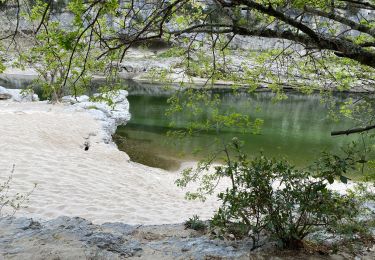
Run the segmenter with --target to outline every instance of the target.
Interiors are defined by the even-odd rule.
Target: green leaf
[[[176,22],[178,25],[182,25],[184,23],[185,19],[183,16],[179,16],[176,18]]]
[[[347,184],[348,180],[350,180],[350,179],[344,176],[340,176],[340,179],[342,183]]]

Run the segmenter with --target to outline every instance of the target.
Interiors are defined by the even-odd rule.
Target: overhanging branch
[[[308,6],[305,6],[304,10],[307,12],[318,16],[327,18],[348,26],[352,29],[361,32],[365,33],[374,37],[375,37],[375,29],[372,28],[366,25],[354,22],[354,21],[339,15],[333,12],[328,13]]]
[[[375,129],[375,125],[371,125],[371,126],[364,127],[362,128],[358,128],[350,129],[342,131],[335,131],[331,132],[331,136],[343,135],[347,135],[355,133],[359,133],[367,131],[374,129]]]

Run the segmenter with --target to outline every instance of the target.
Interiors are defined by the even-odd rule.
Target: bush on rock
[[[263,156],[251,160],[241,152],[239,142],[235,141],[224,149],[227,157],[224,165],[215,167],[214,173],[204,173],[200,179],[203,183],[198,192],[212,192],[212,186],[208,183],[216,183],[222,178],[228,178],[231,185],[217,195],[222,203],[211,221],[211,225],[221,237],[230,234],[230,237],[250,237],[253,242],[253,250],[261,245],[262,238],[266,237],[278,242],[281,247],[295,249],[303,246],[303,239],[318,227],[327,228],[337,226],[339,222],[344,222],[354,218],[360,212],[353,195],[341,195],[331,190],[327,187],[332,176],[318,171],[299,170],[285,161],[280,161],[269,159]],[[178,186],[186,186],[188,182],[198,180],[197,172],[193,173],[191,170],[185,172],[182,178],[177,181]],[[199,194],[189,193],[190,198],[201,198]]]

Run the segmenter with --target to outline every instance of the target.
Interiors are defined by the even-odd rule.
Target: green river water
[[[166,136],[167,131],[172,129],[168,127],[171,119],[165,115],[165,111],[168,107],[167,100],[171,93],[156,86],[147,87],[133,87],[129,89],[129,96],[130,110],[132,117],[126,126],[119,126],[115,136],[115,140],[121,150],[125,151],[130,156],[131,160],[147,165],[171,170],[175,170],[179,168],[181,162],[198,160],[203,158],[213,151],[221,148],[223,142],[227,142],[235,136],[244,141],[243,150],[251,156],[255,156],[261,152],[266,155],[278,158],[284,158],[299,166],[308,166],[323,150],[336,151],[343,145],[350,142],[354,137],[341,136],[333,137],[329,135],[332,130],[340,130],[349,128],[353,125],[347,121],[335,122],[328,117],[328,110],[325,104],[321,102],[321,96],[317,94],[307,95],[296,93],[288,93],[288,99],[274,103],[272,93],[264,92],[236,95],[229,91],[220,90],[220,96],[221,102],[220,109],[235,111],[249,115],[253,118],[260,118],[265,120],[259,135],[239,132],[234,129],[227,129],[218,133],[214,132],[203,132],[196,136],[178,140]],[[179,128],[186,126],[189,119],[183,113],[173,118]],[[199,154],[194,152],[200,150]]]

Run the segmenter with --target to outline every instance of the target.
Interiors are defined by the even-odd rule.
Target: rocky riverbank
[[[183,225],[137,226],[120,223],[106,223],[98,226],[82,218],[60,217],[49,221],[39,222],[24,218],[6,218],[0,219],[0,248],[1,256],[7,259],[120,259],[134,257],[140,259],[249,259],[249,241],[227,242],[219,240],[212,240],[196,231],[184,229]]]
[[[37,221],[26,218],[0,218],[0,259],[122,259],[129,258],[158,260],[159,259],[253,259],[307,259],[311,260],[322,259],[340,260],[345,259],[360,259],[364,260],[375,259],[375,247],[368,246],[364,247],[362,252],[349,253],[345,249],[334,253],[328,246],[312,246],[300,251],[280,251],[272,243],[250,252],[251,244],[250,240],[228,240],[214,239],[204,232],[184,228],[183,224],[165,225],[129,225],[121,223],[105,223],[101,225],[96,225],[87,220],[77,217],[60,217],[47,221]]]
[[[131,80],[143,84],[148,84],[165,85],[177,87],[182,86],[192,88],[199,88],[208,84],[211,88],[211,81],[205,76],[188,73],[184,64],[186,57],[182,56],[169,56],[170,49],[164,49],[156,51],[142,49],[132,48],[128,52],[126,58],[122,63],[116,64],[118,71],[118,76],[120,80],[124,80],[124,86],[126,86],[126,81]],[[255,61],[262,51],[270,49],[268,46],[266,49],[257,48],[249,50],[242,49],[238,49],[231,50],[231,54],[227,56],[225,75],[232,75],[229,77],[215,80],[213,87],[223,89],[250,89],[245,76],[249,71],[259,69],[260,65]],[[267,68],[280,77],[280,86],[286,90],[303,88],[310,85],[314,91],[329,90],[342,92],[341,86],[337,82],[328,80],[322,82],[320,78],[312,77],[308,78],[297,73],[290,75],[288,71],[277,66],[277,64],[272,64]],[[15,87],[20,88],[31,84],[32,80],[38,77],[37,72],[32,68],[27,67],[22,70],[14,66],[15,57],[9,55],[8,62],[6,62],[7,68],[0,76],[0,85]],[[344,92],[361,93],[374,93],[375,80],[367,80],[363,81],[357,80],[351,84],[350,89],[345,88]],[[265,77],[260,77],[258,82],[256,91],[272,91],[269,87],[273,80]],[[93,78],[93,83],[97,82],[101,82],[106,78],[100,71]],[[252,40],[259,45],[262,41],[262,39],[257,38]],[[283,43],[278,42],[275,46]],[[201,62],[197,60],[195,62]]]
[[[72,96],[66,96],[62,98],[62,102],[71,105],[69,108],[74,111],[85,111],[89,113],[94,119],[100,122],[105,133],[103,141],[106,143],[112,143],[112,136],[116,130],[119,125],[125,125],[130,120],[131,116],[129,109],[129,103],[127,99],[128,92],[125,90],[118,90],[120,91],[111,92],[106,94],[102,97],[98,96],[100,95],[95,93],[94,98],[100,98],[109,99],[114,103],[110,106],[107,102],[103,101],[90,101],[89,97],[85,95],[76,98]]]

